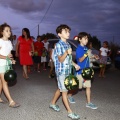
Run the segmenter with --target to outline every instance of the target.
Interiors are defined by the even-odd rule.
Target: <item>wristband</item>
[[[85,54],[84,53],[84,57],[87,57],[89,55]]]

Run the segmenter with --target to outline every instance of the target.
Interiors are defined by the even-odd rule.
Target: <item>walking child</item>
[[[50,52],[50,56],[49,54],[50,58],[50,62],[49,60],[50,66],[49,78],[53,77],[51,76],[54,75],[54,54],[55,44],[54,44],[51,49]]]
[[[85,32],[81,32],[78,34],[78,38],[79,44],[76,50],[76,57],[77,63],[80,67],[81,69],[77,71],[76,75],[79,80],[79,89],[82,89],[83,87],[86,88],[86,94],[87,100],[86,107],[93,109],[97,109],[97,106],[92,103],[91,102],[91,80],[87,80],[87,81],[83,79],[82,74],[81,76],[82,70],[83,69],[89,67],[90,67],[89,59],[90,53],[90,52],[86,46],[88,42],[88,34]]]
[[[7,60],[6,62],[6,59],[9,58],[13,64],[14,63],[16,62],[13,60],[11,52],[12,48],[12,44],[10,40],[9,39],[11,35],[11,28],[10,26],[6,24],[2,24],[0,27],[0,103],[4,103],[4,102],[1,98],[2,89],[4,93],[9,102],[9,107],[15,108],[20,106],[19,104],[14,101],[10,94],[10,93],[7,82],[6,82],[4,78],[4,73],[5,75],[7,65],[6,64]]]
[[[59,110],[60,112],[60,109],[58,105],[56,105],[56,103],[61,94],[62,94],[62,99],[66,109],[67,109],[68,115],[71,119],[78,119],[80,118],[79,115],[75,114],[71,109],[69,105],[67,93],[68,93],[68,91],[65,87],[64,82],[65,78],[70,74],[70,67],[71,65],[69,63],[73,64],[77,70],[81,68],[76,64],[74,62],[73,63],[71,58],[70,55],[72,54],[72,50],[70,45],[67,41],[68,37],[69,39],[70,34],[70,30],[71,30],[69,26],[65,25],[61,25],[57,27],[56,31],[58,35],[60,38],[59,42],[57,43],[56,43],[54,51],[54,60],[55,70],[57,78],[58,89],[57,89],[51,102],[49,107],[54,110],[58,112]]]
[[[37,40],[34,44],[34,52],[35,50],[34,54],[34,58],[33,61],[34,59],[34,64],[37,65],[37,71],[40,72],[41,60],[42,50],[44,46],[43,42],[41,42],[41,36],[37,36]]]

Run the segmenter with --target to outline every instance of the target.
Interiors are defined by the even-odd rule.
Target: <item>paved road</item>
[[[22,74],[22,68],[18,65],[17,64],[16,69],[16,70],[18,74],[18,81],[16,85],[12,87],[10,87],[11,94],[15,100],[21,104],[21,108],[10,108],[8,107],[8,103],[6,104],[0,104],[0,120],[69,120],[68,116],[67,118],[67,113],[63,105],[61,98],[59,99],[57,103],[60,107],[61,111],[57,113],[50,109],[49,108],[49,104],[57,87],[56,85],[56,81],[53,79],[49,79],[48,76],[48,71],[43,71],[40,73],[34,72],[28,76],[30,76],[30,79],[28,80],[23,79]],[[76,103],[70,105],[73,110],[80,115],[81,119],[82,120],[120,120],[120,71],[117,70],[113,68],[106,72],[106,78],[98,78],[98,73],[96,70],[95,75],[95,80],[92,85],[92,102],[94,103],[98,106],[98,110],[92,110],[88,108],[85,107],[86,101],[85,94],[85,90],[80,91],[76,94],[74,96]],[[6,99],[3,95],[2,96],[3,99]]]

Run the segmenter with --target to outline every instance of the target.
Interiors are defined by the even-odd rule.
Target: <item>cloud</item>
[[[46,2],[42,1],[34,0],[18,0],[20,1],[12,0],[7,1],[9,0],[2,0],[0,4],[6,8],[10,8],[15,12],[23,13],[27,13],[38,12],[44,10],[46,5]]]
[[[49,10],[45,16],[45,14],[52,0],[22,0],[18,1],[14,0],[1,0],[0,5],[10,12],[9,15],[7,13],[7,17],[4,16],[4,19],[9,17],[9,22],[16,21],[13,23],[11,23],[13,27],[18,25],[20,29],[24,27],[25,26],[30,28],[31,29],[35,27],[36,25],[40,24],[40,29],[41,33],[52,32],[56,33],[55,32],[56,27],[60,24],[67,24],[72,28],[71,35],[72,36],[73,36],[82,31],[85,31],[93,35],[98,35],[102,40],[104,36],[110,38],[110,35],[118,35],[120,30],[120,2],[119,0],[68,0],[54,0]],[[34,30],[30,32],[33,34]],[[44,20],[41,22],[42,18]]]

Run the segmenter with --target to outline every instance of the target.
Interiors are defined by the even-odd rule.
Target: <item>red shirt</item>
[[[34,43],[34,48],[35,52],[38,52],[38,56],[41,56],[42,54],[42,50],[44,46],[45,45],[41,42],[37,41]]]

